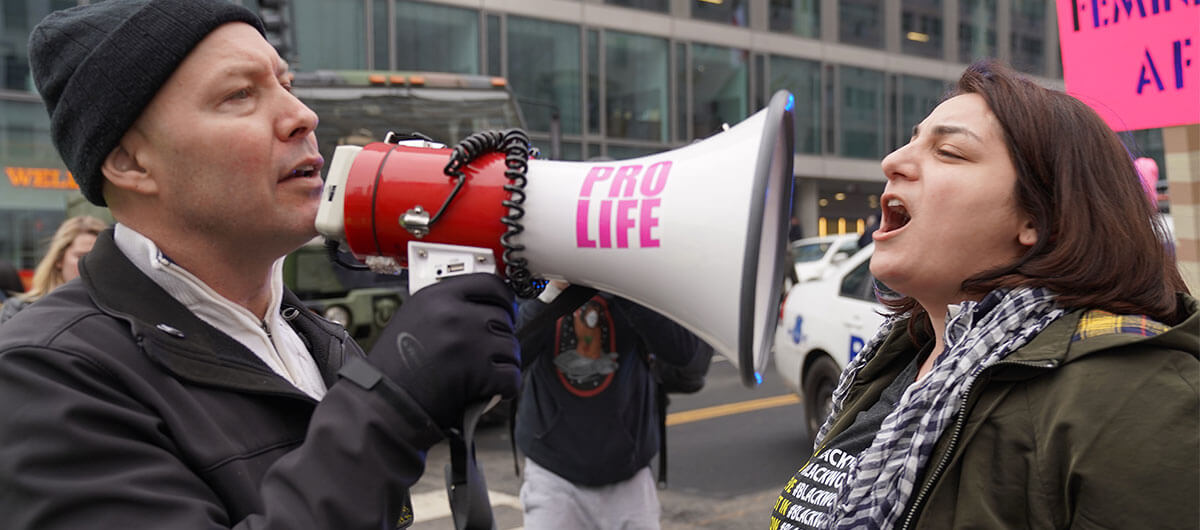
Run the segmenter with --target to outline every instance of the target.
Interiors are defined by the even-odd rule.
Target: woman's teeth
[[[889,224],[893,230],[905,226],[911,219],[911,218],[903,204],[899,199],[892,198],[886,204],[891,214],[891,220]]]

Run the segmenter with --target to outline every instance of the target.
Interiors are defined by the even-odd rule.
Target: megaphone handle
[[[459,530],[495,530],[495,523],[491,508],[484,476],[478,468],[475,457],[474,432],[478,422],[486,412],[500,401],[500,395],[494,395],[489,401],[472,403],[464,410],[463,427],[461,433],[452,433],[449,439],[451,462],[445,466],[445,474],[447,494],[455,526]]]

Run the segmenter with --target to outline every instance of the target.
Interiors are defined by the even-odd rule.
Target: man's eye
[[[230,94],[226,99],[232,100],[245,99],[251,97],[251,92],[249,88],[244,88]]]

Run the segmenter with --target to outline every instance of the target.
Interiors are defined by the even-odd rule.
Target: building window
[[[28,60],[28,41],[33,26],[51,12],[75,6],[77,0],[53,0],[49,1],[15,0],[5,0],[0,8],[0,65],[0,89],[34,92]]]
[[[669,86],[668,82],[669,62],[669,42],[660,38],[609,31],[605,36],[605,72],[607,136],[615,138],[628,138],[667,142],[669,133],[668,108]]]
[[[337,69],[366,69],[366,44],[363,32],[365,25],[364,3],[360,0],[297,0],[292,10],[295,27],[294,34],[305,36],[294,41],[298,57],[298,64],[293,66],[298,70]],[[377,20],[383,24],[386,33],[386,18]]]
[[[943,32],[942,5],[941,0],[904,0],[901,9],[901,49],[903,53],[908,54],[934,58],[942,58]]]
[[[604,0],[606,4],[614,5],[664,13],[668,13],[669,9],[668,0]]]
[[[792,92],[795,98],[794,116],[795,134],[795,150],[800,153],[821,154],[820,136],[821,128],[821,64],[815,61],[771,55],[769,62],[770,79],[768,84],[770,93],[782,89]]]
[[[678,142],[687,141],[689,134],[689,122],[690,106],[688,97],[689,91],[688,75],[690,71],[689,46],[681,42],[676,42],[674,46],[675,52],[674,62],[675,68],[673,73],[675,89],[675,95],[671,115],[675,116],[676,123],[673,133],[673,139]]]
[[[35,100],[31,97],[29,101],[19,101],[0,99],[0,160],[3,166],[20,167],[59,168],[65,167],[51,139],[49,118],[46,108],[40,99]],[[0,177],[0,180],[8,181],[8,178]]]
[[[480,73],[480,24],[478,12],[474,10],[415,2],[395,2],[395,44],[396,68],[402,70],[433,71],[472,74]]]
[[[896,125],[896,137],[899,143],[891,148],[897,148],[907,143],[912,134],[912,128],[919,123],[940,103],[950,87],[946,81],[905,75],[900,77],[900,93],[898,107],[898,117]]]
[[[803,37],[816,39],[820,37],[820,0],[770,0],[769,10],[769,27],[771,31],[791,33]]]
[[[573,25],[513,16],[507,18],[508,38],[508,75],[510,84],[520,99],[522,111],[531,130],[544,132],[549,130],[553,106],[559,109],[562,133],[572,135],[581,134],[582,78],[580,27]]]
[[[839,10],[838,14],[839,22],[838,40],[843,43],[874,48],[883,48],[884,42],[884,15],[883,4],[881,0],[838,0]]]
[[[503,76],[502,59],[502,41],[501,20],[499,15],[487,15],[486,20],[487,66],[485,70],[486,74],[492,76]]]
[[[691,16],[695,19],[728,24],[740,27],[748,27],[749,21],[749,0],[693,0],[691,6]]]
[[[1010,44],[1011,63],[1015,69],[1037,75],[1045,74],[1045,61],[1046,9],[1047,5],[1045,0],[1011,0],[1011,21]]]
[[[572,161],[580,161],[584,160],[583,153],[583,145],[577,142],[562,142],[560,146],[560,152],[557,160]]]
[[[747,116],[748,98],[748,53],[744,50],[696,43],[692,47],[693,118],[692,138],[704,138],[721,131],[723,124],[734,125]]]
[[[884,154],[884,140],[885,126],[884,97],[885,83],[884,74],[878,71],[847,66],[838,65],[838,117],[839,136],[838,155],[852,158],[881,159]]]
[[[667,149],[660,147],[634,146],[620,145],[610,143],[607,147],[607,156],[602,158],[617,160],[624,160],[641,157],[658,153]]]
[[[388,32],[389,30],[388,0],[372,0],[372,41],[373,68],[383,70],[392,69],[390,52],[392,48]]]
[[[44,252],[43,243],[49,240],[63,218],[63,207],[69,197],[79,195],[68,184],[67,171],[51,141],[49,130],[49,118],[42,100],[31,96],[19,96],[23,100],[0,99],[0,167],[0,221],[0,258],[8,259],[20,268],[33,269]]]
[[[977,59],[988,57],[996,57],[997,53],[996,18],[996,0],[959,0],[959,48],[958,61],[965,63],[970,63]]]
[[[600,119],[601,108],[600,97],[600,73],[599,30],[589,29],[586,33],[587,50],[586,48],[587,59],[585,71],[587,84],[586,92],[587,126],[588,133],[597,135],[601,134]]]

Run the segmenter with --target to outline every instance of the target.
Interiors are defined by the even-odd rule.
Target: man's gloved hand
[[[515,397],[520,385],[518,345],[513,328],[513,293],[496,275],[481,273],[443,279],[419,291],[407,300],[393,317],[368,355],[369,361],[413,398],[440,428],[461,426],[464,408],[470,403],[489,400],[496,393],[506,399]]]

